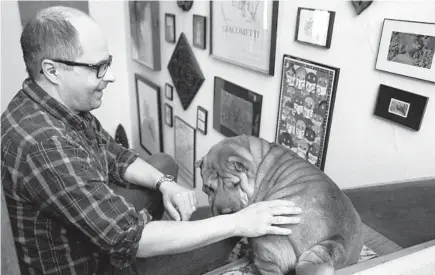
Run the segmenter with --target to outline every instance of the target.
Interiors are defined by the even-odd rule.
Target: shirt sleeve
[[[100,247],[103,253],[110,255],[112,265],[122,268],[128,266],[134,261],[143,229],[145,224],[151,220],[151,216],[145,209],[138,213],[122,197],[115,195],[111,189],[106,185],[106,178],[97,170],[93,168],[92,159],[83,147],[67,137],[52,137],[49,139],[35,144],[30,149],[23,165],[25,188],[32,199],[39,205],[42,212],[53,214],[64,222],[78,229],[95,244]]]
[[[138,154],[132,150],[125,148],[114,140],[114,138],[103,129],[101,129],[101,133],[102,137],[105,141],[107,146],[107,156],[109,171],[109,173],[113,180],[124,185],[124,186],[128,186],[130,184],[124,180],[124,175],[126,170],[128,166],[132,163],[138,158]]]

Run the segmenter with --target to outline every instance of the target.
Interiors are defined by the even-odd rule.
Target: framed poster
[[[279,1],[246,1],[237,0],[233,1],[210,1],[210,53],[214,58],[246,68],[269,75],[274,75],[276,44],[276,38]]]
[[[374,112],[375,115],[385,119],[407,127],[416,131],[419,131],[428,101],[427,97],[412,93],[402,90],[381,84],[379,90],[376,104]]]
[[[424,80],[432,82],[435,82],[435,63],[434,59],[435,45],[435,23],[416,22],[391,19],[384,19],[383,27],[381,37],[376,64],[376,69]]]
[[[175,115],[174,122],[174,151],[175,159],[179,165],[179,176],[189,187],[195,188],[195,169],[194,165],[195,161],[195,151],[196,141],[195,128],[190,125],[179,117]]]
[[[331,11],[311,9],[307,8],[298,8],[296,29],[295,34],[295,40],[300,42],[318,46],[326,48],[330,48],[331,41],[332,37],[333,26],[335,17],[335,12]]]
[[[165,106],[164,111],[165,109],[164,116],[165,122],[168,126],[173,127],[173,110],[172,106],[166,103],[165,102]]]
[[[153,70],[158,71],[161,69],[160,37],[159,24],[159,1],[128,1],[129,8],[130,20],[130,28],[132,44],[132,58],[137,62]]]
[[[173,14],[166,13],[165,16],[165,39],[167,42],[175,44],[176,38],[176,26],[175,15]]]
[[[275,142],[289,148],[296,153],[302,158],[307,160],[312,164],[323,170],[326,156],[328,141],[339,74],[339,69],[329,66],[295,57],[284,54],[283,61],[282,74],[279,103],[278,118]]]
[[[206,17],[199,15],[193,15],[193,46],[201,49],[205,49],[206,47]]]
[[[157,85],[137,74],[135,74],[136,90],[137,99],[138,117],[139,127],[140,145],[149,155],[157,152],[163,152],[163,136],[162,131],[160,89]]]
[[[200,106],[198,106],[197,109],[197,118],[196,129],[198,130],[205,135],[207,134],[207,131],[208,111],[204,108]]]
[[[173,88],[169,83],[165,83],[165,97],[170,100],[173,100]]]
[[[214,86],[214,94],[213,125],[214,129],[228,137],[245,134],[248,135],[259,136],[260,129],[262,102],[262,95],[261,95],[242,87],[218,77],[215,77]]]

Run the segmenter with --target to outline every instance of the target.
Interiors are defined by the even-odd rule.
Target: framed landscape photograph
[[[179,165],[179,178],[190,187],[195,188],[195,169],[194,165],[195,161],[195,151],[196,141],[195,128],[190,125],[179,117],[175,115],[174,122],[174,151],[175,159]]]
[[[173,110],[172,106],[166,103],[165,104],[165,109],[164,107],[165,113],[165,122],[168,126],[173,127]]]
[[[216,59],[233,64],[268,75],[274,75],[278,13],[279,1],[210,1],[210,54]]]
[[[135,75],[137,101],[138,115],[139,129],[140,143],[141,147],[150,155],[159,152],[163,152],[163,138],[162,129],[161,112],[160,87],[143,77],[135,73]]]
[[[328,141],[339,74],[339,69],[334,67],[295,57],[284,54],[283,62],[278,114],[278,118],[275,141],[297,153],[300,157],[307,160],[312,164],[323,170],[325,163]]]
[[[193,15],[193,46],[201,49],[205,49],[206,47],[206,17],[204,16],[197,15]]]
[[[304,8],[298,7],[297,20],[295,35],[295,40],[300,42],[314,45],[326,48],[330,48],[331,41],[335,16],[335,11],[320,10],[316,9]]]
[[[197,122],[196,127],[199,131],[205,135],[207,134],[207,127],[208,115],[208,111],[202,107],[198,105],[197,110]]]
[[[165,86],[165,97],[170,100],[173,100],[173,87],[168,83],[166,83]]]
[[[408,21],[392,19],[384,19],[381,37],[376,64],[376,69],[428,81],[435,82],[435,64],[434,60],[435,44],[435,23],[431,23]]]
[[[259,94],[218,77],[215,77],[214,84],[214,89],[213,128],[224,135],[228,137],[245,134],[259,137],[260,129],[262,102],[262,95]]]
[[[130,29],[132,44],[132,58],[137,62],[155,71],[159,71],[161,68],[160,35],[160,31],[158,22],[159,20],[159,1],[129,1]]]
[[[176,39],[176,28],[175,15],[166,13],[165,16],[165,40],[170,43],[175,43]]]
[[[407,127],[416,131],[419,131],[428,101],[427,97],[412,93],[402,90],[381,84],[379,90],[374,112],[375,115],[385,119]]]

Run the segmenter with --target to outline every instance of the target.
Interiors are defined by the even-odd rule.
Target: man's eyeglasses
[[[104,77],[108,69],[112,62],[112,55],[110,55],[108,59],[99,64],[90,64],[77,62],[69,61],[58,59],[50,59],[53,61],[64,64],[70,66],[78,66],[85,67],[97,70],[97,78],[101,78]],[[42,69],[39,73],[43,73]]]

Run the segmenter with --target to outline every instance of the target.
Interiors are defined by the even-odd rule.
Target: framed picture
[[[384,19],[383,26],[376,64],[376,69],[432,82],[435,82],[435,64],[434,60],[435,44],[435,23],[430,23],[407,21],[391,19]]]
[[[175,15],[166,13],[165,16],[165,40],[170,43],[175,43],[176,39],[176,30]]]
[[[129,8],[130,20],[130,28],[132,43],[132,58],[139,63],[155,71],[159,71],[161,67],[160,39],[159,18],[159,1],[128,1]]]
[[[328,141],[339,74],[340,69],[307,60],[287,55],[284,55],[283,59],[282,76],[279,103],[277,129],[275,141],[297,153],[300,157],[307,160],[312,164],[323,170],[325,163]]]
[[[173,100],[173,88],[170,84],[166,83],[165,86],[165,97],[170,100]]]
[[[215,77],[214,84],[214,106],[213,110],[214,114],[213,121],[213,128],[228,137],[245,134],[259,137],[262,105],[262,96],[254,92],[218,77]]]
[[[205,49],[206,47],[206,17],[198,15],[193,15],[193,46],[201,49]]]
[[[330,48],[331,41],[335,16],[335,12],[331,11],[305,8],[298,7],[297,20],[295,35],[295,40],[300,42],[318,46],[326,48]]]
[[[163,136],[162,131],[160,89],[157,85],[137,74],[135,74],[137,101],[139,127],[140,143],[141,146],[149,155],[157,152],[163,152]]]
[[[210,53],[214,58],[246,68],[269,75],[274,75],[278,13],[279,1],[210,1]]]
[[[179,117],[175,115],[174,124],[174,151],[175,159],[179,165],[179,179],[184,182],[190,187],[195,188],[195,170],[194,166],[195,158],[195,151],[196,141],[195,128],[190,125]]]
[[[165,104],[165,122],[168,126],[173,127],[173,110],[172,106],[166,103]]]
[[[167,67],[179,98],[184,110],[188,108],[202,84],[204,80],[204,76],[200,67],[189,44],[185,34],[181,33]]]
[[[198,106],[197,109],[197,120],[196,129],[197,129],[202,133],[205,135],[207,134],[207,128],[208,112],[207,110],[200,106]]]
[[[379,90],[374,112],[375,115],[388,120],[402,125],[419,132],[428,100],[427,97],[416,94],[395,88],[381,84]]]

